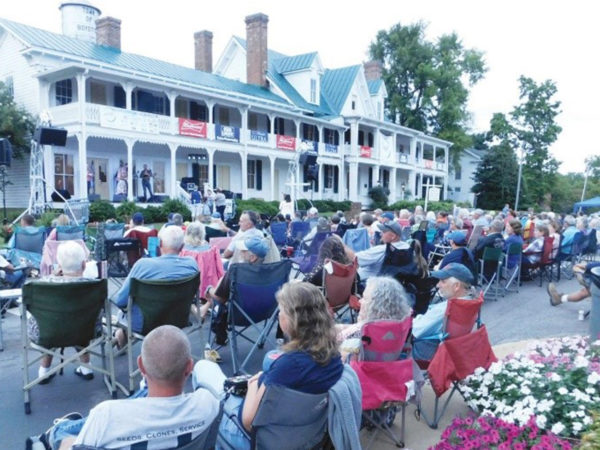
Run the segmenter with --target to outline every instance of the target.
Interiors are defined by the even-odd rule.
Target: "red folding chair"
[[[331,309],[334,313],[336,318],[340,319],[349,309],[354,323],[353,311],[349,306],[350,298],[355,291],[358,265],[356,257],[353,262],[347,265],[342,264],[332,260],[326,259],[323,270],[323,293],[328,302]],[[331,267],[331,273],[327,268]]]
[[[404,321],[390,321],[386,320],[368,323],[363,326],[361,340],[362,346],[357,360],[353,360],[350,364],[357,374],[361,383],[363,416],[364,422],[367,427],[375,431],[372,435],[366,448],[370,447],[378,433],[382,431],[391,438],[397,447],[404,447],[403,441],[405,430],[405,407],[415,392],[420,393],[419,381],[415,381],[415,376],[419,379],[420,373],[412,358],[400,359],[403,355],[403,351],[412,325],[412,317],[408,316]],[[398,407],[402,412],[401,434],[399,438],[391,429]],[[414,389],[410,389],[406,384],[413,380]]]

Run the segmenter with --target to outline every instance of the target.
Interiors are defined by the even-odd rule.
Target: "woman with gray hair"
[[[367,281],[366,287],[360,300],[361,307],[356,324],[340,324],[336,325],[337,331],[337,339],[341,346],[342,350],[348,352],[353,350],[355,345],[351,340],[360,337],[362,326],[367,323],[382,320],[392,320],[401,321],[411,314],[411,308],[408,303],[406,291],[398,281],[390,277],[370,277]]]
[[[189,250],[199,252],[205,251],[211,249],[208,243],[205,239],[205,227],[202,223],[198,222],[192,222],[187,226],[184,239],[184,250]]]

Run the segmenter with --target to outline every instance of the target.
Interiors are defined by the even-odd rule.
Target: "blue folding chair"
[[[235,374],[246,372],[245,367],[258,349],[263,347],[273,327],[277,323],[278,309],[275,293],[288,281],[292,265],[291,260],[283,260],[279,262],[267,264],[252,264],[240,263],[232,265],[229,269],[231,286],[228,304],[228,325],[229,343],[231,351],[233,370]],[[238,336],[253,344],[250,350],[240,365],[238,357]],[[258,333],[256,339],[251,338],[248,333],[251,329]],[[265,323],[262,327],[258,324]],[[276,342],[272,342],[274,348]]]
[[[75,240],[81,240],[85,241],[85,225],[80,225],[56,226],[56,240],[60,241]]]
[[[298,264],[300,272],[305,273],[309,273],[315,266],[320,248],[325,239],[330,236],[333,232],[317,232],[314,236],[304,254],[299,255],[291,259],[294,263]]]
[[[20,227],[15,230],[14,235],[14,248],[9,252],[8,259],[15,265],[20,265],[20,262],[23,258],[29,262],[31,267],[39,269],[41,261],[44,243],[46,238],[46,228],[42,226],[43,227]]]
[[[290,231],[290,244],[296,247],[300,244],[303,238],[309,233],[311,228],[309,222],[299,221],[295,222],[291,222]]]
[[[274,222],[270,224],[270,230],[274,241],[277,246],[281,247],[286,244],[287,240],[287,222]]]
[[[342,239],[345,245],[351,248],[353,251],[358,252],[370,248],[370,245],[368,231],[366,228],[358,228],[354,229],[348,229],[345,233]]]

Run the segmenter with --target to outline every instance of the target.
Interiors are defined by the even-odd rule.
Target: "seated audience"
[[[178,256],[184,245],[184,232],[179,226],[170,226],[162,229],[159,233],[159,239],[160,257],[154,258],[141,258],[134,265],[120,289],[115,295],[115,304],[122,309],[127,308],[130,288],[130,282],[132,278],[143,280],[173,280],[187,277],[199,273],[196,261],[191,258]],[[141,332],[143,328],[143,315],[137,306],[133,304],[132,317],[133,332]],[[126,344],[126,333],[119,327],[115,333],[119,348]],[[126,315],[120,314],[120,321],[126,325]]]
[[[146,226],[145,227],[143,214],[140,212],[135,212],[131,218],[128,230],[124,233],[123,237],[126,238],[130,235],[132,231],[139,231],[143,233],[149,233],[152,229]]]
[[[244,429],[250,431],[264,393],[269,386],[276,385],[310,394],[322,394],[328,392],[341,377],[344,369],[336,343],[334,323],[323,295],[317,287],[305,282],[290,282],[285,284],[277,294],[279,309],[279,325],[289,340],[282,348],[283,352],[273,359],[266,358],[264,372],[259,372],[248,381],[248,388],[245,398],[230,395],[225,403],[223,416],[218,433],[236,449],[249,449],[251,444],[229,417],[233,414],[240,417]],[[222,389],[225,377],[218,365],[206,360],[197,362],[193,374],[194,386],[210,385]]]
[[[34,231],[38,229],[35,226],[35,219],[33,215],[29,214],[26,214],[21,217],[20,222],[20,227],[27,230]],[[15,248],[15,233],[13,233],[8,242],[7,247],[10,248]]]
[[[562,235],[562,240],[560,246],[559,253],[559,257],[564,257],[570,255],[574,236],[579,231],[576,227],[576,220],[572,215],[567,215],[564,219],[564,224],[565,228]]]
[[[42,281],[57,283],[67,283],[88,280],[83,276],[86,266],[86,254],[82,247],[75,241],[65,241],[58,246],[57,253],[58,271],[53,275],[42,278]],[[35,343],[39,341],[39,328],[36,319],[30,314],[28,314],[27,322],[28,334],[30,340]],[[42,355],[40,362],[40,366],[38,370],[38,378],[49,372],[52,361],[52,356],[48,355]],[[75,369],[75,374],[80,377],[86,380],[90,380],[94,378],[93,370],[81,365]],[[89,354],[85,353],[80,358],[81,362],[85,363],[89,363]],[[55,373],[40,382],[40,384],[47,384],[53,378]]]
[[[473,252],[476,259],[481,261],[485,248],[504,249],[504,239],[502,233],[504,229],[504,223],[500,220],[495,220],[490,224],[489,233],[484,237],[480,238]],[[490,280],[497,268],[497,264],[489,262],[484,264],[484,275],[486,279]]]
[[[471,251],[466,246],[467,242],[466,237],[466,232],[460,231],[454,231],[448,234],[447,239],[452,249],[451,251],[444,256],[437,269],[442,269],[452,263],[458,263],[467,267],[472,274],[476,273],[476,265],[474,257]]]
[[[153,330],[143,340],[141,354],[137,359],[138,366],[147,384],[147,397],[103,401],[91,410],[87,418],[76,418],[71,414],[71,419],[60,421],[43,436],[42,440],[47,442],[54,449],[70,449],[72,445],[85,445],[100,448],[123,448],[124,444],[133,448],[176,448],[180,442],[188,442],[196,438],[210,426],[219,412],[219,400],[206,389],[197,389],[192,393],[183,393],[186,380],[194,368],[191,356],[190,343],[184,332],[174,326],[164,325]],[[202,368],[196,368],[199,377]]]
[[[192,222],[187,226],[184,239],[184,250],[188,250],[192,251],[201,252],[210,249],[210,245],[208,243],[205,239],[205,228],[203,224],[199,222]]]
[[[260,222],[260,217],[255,211],[243,211],[239,219],[239,231],[236,232],[227,227],[222,221],[216,223],[219,223],[222,230],[234,237],[231,242],[223,254],[223,258],[231,258],[234,254],[235,249],[238,241],[242,241],[248,237],[254,236],[263,238],[263,232],[256,227]]]
[[[405,242],[401,240],[402,228],[397,222],[392,221],[384,224],[379,223],[378,228],[382,234],[381,237],[382,244],[370,248],[356,253],[359,265],[359,273],[361,280],[366,281],[369,277],[379,275],[385,256],[387,243],[398,249],[404,250],[409,249],[409,245]]]
[[[507,253],[510,245],[513,244],[517,244],[521,250],[524,243],[521,235],[521,231],[522,227],[521,222],[515,219],[511,219],[506,225],[505,230],[508,236],[505,241],[504,246],[504,252]],[[507,263],[508,268],[511,269],[517,265],[519,261],[520,255],[517,254],[509,256]]]
[[[540,223],[535,227],[534,234],[534,240],[523,250],[522,267],[522,278],[525,280],[531,279],[530,272],[529,274],[530,269],[538,264],[541,261],[544,242],[545,238],[549,236],[549,228],[544,224]]]
[[[71,222],[69,217],[65,214],[60,214],[55,220],[53,224],[53,228],[51,232],[49,234],[47,238],[47,239],[52,240],[57,240],[57,231],[56,227],[61,226],[66,226],[70,225]]]
[[[351,249],[344,245],[342,241],[338,235],[334,234],[325,239],[320,247],[316,265],[311,272],[306,275],[306,281],[317,286],[322,286],[323,280],[323,268],[326,260],[329,259],[345,265],[350,264],[354,259],[354,253]]]
[[[419,315],[414,318],[412,333],[415,339],[438,338],[442,338],[444,319],[447,306],[447,301],[451,299],[473,299],[474,297],[472,290],[473,277],[468,268],[461,264],[457,263],[452,263],[439,270],[431,272],[432,277],[439,279],[437,286],[439,290],[439,294],[445,300],[431,305],[425,314]],[[413,354],[416,359],[422,359],[426,360],[430,359],[432,355],[427,351],[431,346],[415,342],[413,346]]]

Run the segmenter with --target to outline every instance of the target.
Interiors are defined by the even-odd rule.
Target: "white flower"
[[[561,378],[557,373],[553,372],[549,378],[551,381],[555,381],[556,382],[561,381]]]
[[[524,395],[528,395],[531,394],[531,390],[525,385],[523,387],[522,385],[521,391]]]
[[[564,396],[565,395],[569,392],[568,391],[565,387],[560,387],[558,390],[558,392],[559,394]]]
[[[547,420],[546,416],[542,415],[537,415],[536,418],[536,423],[538,427],[544,429],[546,426]]]
[[[537,406],[537,410],[540,412],[549,412],[554,404],[554,401],[550,400],[543,400],[539,402]]]
[[[587,380],[588,384],[595,384],[599,382],[600,380],[600,376],[597,372],[593,372],[588,376]]]
[[[595,394],[596,390],[593,388],[589,387],[585,389],[585,392],[591,395],[591,394]]]
[[[582,420],[583,424],[585,425],[589,425],[593,422],[592,421],[591,417],[587,416],[585,416]]]
[[[495,375],[496,375],[502,372],[503,366],[501,362],[496,362],[492,364],[489,369],[489,372]]]
[[[580,432],[583,427],[582,423],[577,422],[573,422],[572,427],[574,432]]]
[[[583,368],[588,367],[589,363],[588,359],[582,356],[579,356],[579,355],[575,358],[574,362],[574,366],[577,368]]]
[[[559,435],[565,428],[565,426],[560,422],[558,422],[554,424],[551,429],[551,432],[557,435]]]

